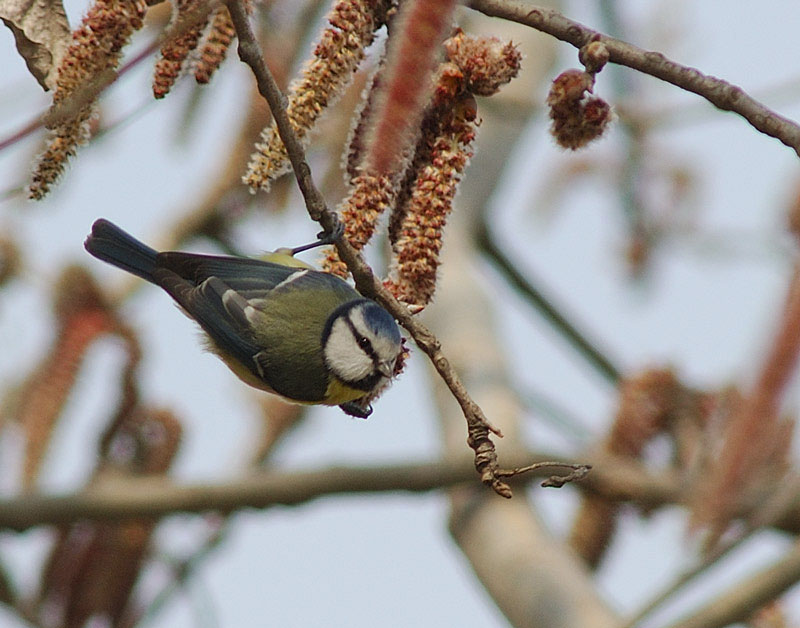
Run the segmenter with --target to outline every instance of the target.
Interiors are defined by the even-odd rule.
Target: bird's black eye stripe
[[[343,317],[349,329],[358,345],[377,366],[378,359],[376,354],[369,339],[359,333],[356,329],[354,324],[349,317]]]

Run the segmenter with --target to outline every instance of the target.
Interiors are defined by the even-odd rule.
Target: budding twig
[[[679,64],[667,58],[661,53],[644,50],[626,42],[602,34],[584,25],[569,19],[555,10],[537,6],[521,0],[469,0],[468,6],[486,15],[524,24],[580,48],[593,41],[603,42],[608,52],[608,61],[640,71],[699,95],[719,109],[736,113],[744,118],[757,130],[777,139],[800,155],[800,125],[774,112],[750,96],[740,87],[715,77],[704,74],[697,69]]]
[[[553,461],[544,461],[521,467],[499,471],[497,475],[501,477],[512,477],[545,468],[550,467],[559,467],[572,470],[564,475],[553,475],[544,480],[541,484],[542,487],[549,487],[560,488],[566,483],[583,479],[588,474],[592,467],[591,465],[579,463],[568,463]]]

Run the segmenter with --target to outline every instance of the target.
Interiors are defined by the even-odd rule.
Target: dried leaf
[[[0,0],[0,18],[14,35],[18,52],[23,57],[30,72],[46,91],[52,89],[55,85],[57,67],[70,42],[71,33],[68,21],[61,0]]]

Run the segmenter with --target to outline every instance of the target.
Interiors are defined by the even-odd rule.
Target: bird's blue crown
[[[364,304],[363,313],[365,321],[376,335],[386,337],[399,344],[401,341],[401,335],[393,317],[383,308],[375,302],[371,301]]]

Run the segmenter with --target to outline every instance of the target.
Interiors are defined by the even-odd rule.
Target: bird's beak
[[[380,362],[377,367],[379,372],[384,376],[389,379],[393,376],[394,372],[394,360]]]

